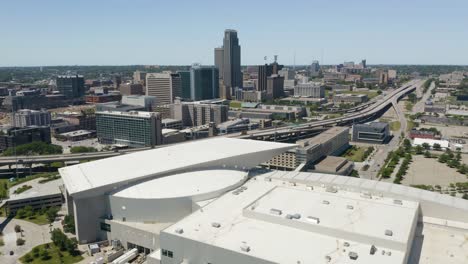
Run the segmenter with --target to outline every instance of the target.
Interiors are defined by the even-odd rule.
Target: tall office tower
[[[275,99],[279,98],[284,97],[284,77],[282,77],[276,74],[273,74],[267,78],[267,99]]]
[[[310,69],[310,74],[313,78],[314,77],[318,76],[320,71],[320,67],[319,62],[315,60],[315,61],[312,62]]]
[[[215,67],[217,67],[219,71],[219,78],[222,79],[223,79],[224,65],[224,48],[222,47],[218,47],[220,48],[215,48]]]
[[[366,59],[363,59],[361,63],[362,67],[362,68],[366,68],[367,67],[366,63]]]
[[[224,31],[223,47],[217,48],[215,50],[215,66],[219,68],[221,78],[223,79],[225,87],[231,91],[236,87],[242,87],[241,59],[241,48],[239,44],[239,40],[237,36],[237,31],[229,29]],[[222,52],[223,56],[220,56]]]
[[[84,81],[84,79],[82,75],[68,75],[64,76],[57,76],[56,80],[57,90],[66,97],[69,98],[76,98],[84,96],[85,92]]]
[[[96,112],[96,131],[99,142],[106,144],[121,144],[136,147],[160,145],[162,141],[161,130],[162,132],[161,121],[161,117],[159,113],[149,112],[141,112],[133,111],[129,112],[107,111]]]
[[[181,97],[181,78],[179,74],[175,74],[168,72],[161,73],[148,73],[146,76],[146,95],[155,96],[157,100],[159,106],[169,105],[169,104],[173,103],[174,97]]]
[[[191,98],[191,92],[190,88],[191,82],[190,71],[178,71],[176,72],[180,75],[181,81],[181,97],[185,99]]]
[[[262,65],[258,66],[257,85],[257,91],[266,91],[267,89],[267,78],[273,74],[273,68],[271,65],[265,64],[266,65]]]
[[[49,111],[43,110],[38,111],[34,110],[24,109],[16,112],[12,114],[12,126],[15,127],[39,126],[49,126],[51,123],[51,115]]]
[[[190,98],[193,100],[203,100],[210,99],[219,98],[219,77],[218,79],[219,72],[217,68],[212,66],[193,65],[190,71]]]

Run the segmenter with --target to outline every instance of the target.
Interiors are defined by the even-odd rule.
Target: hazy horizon
[[[278,62],[285,65],[308,65],[315,59],[326,65],[366,59],[369,65],[450,65],[463,66],[468,64],[468,17],[466,13],[468,2],[460,0],[439,1],[431,0],[397,1],[385,2],[367,0],[349,1],[342,0],[326,1],[246,1],[224,2],[211,0],[203,1],[179,1],[177,5],[166,1],[136,0],[91,1],[87,0],[76,2],[53,0],[38,1],[5,1],[0,4],[0,8],[6,11],[0,18],[0,23],[7,26],[0,27],[0,35],[5,40],[0,43],[0,66],[7,67],[73,66],[190,65],[197,62],[206,65],[213,65],[213,49],[222,45],[223,31],[228,28],[237,29],[242,52],[242,65],[256,65],[264,63],[264,55],[271,63],[275,54],[279,55]]]

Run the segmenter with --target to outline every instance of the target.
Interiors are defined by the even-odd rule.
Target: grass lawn
[[[8,196],[8,179],[0,179],[0,198],[7,198]]]
[[[48,251],[50,258],[46,260],[42,260],[40,256],[34,257],[32,251],[27,253],[29,254],[34,258],[32,262],[25,262],[25,258],[24,256],[20,258],[21,263],[40,264],[58,264],[62,263],[65,264],[69,264],[76,263],[84,259],[81,255],[75,256],[70,255],[67,251],[60,251],[58,247],[57,247],[52,243],[48,243],[50,244],[46,244],[37,246],[35,247],[39,249],[39,252],[46,250]],[[45,245],[49,245],[50,246],[47,250]]]
[[[34,215],[30,218],[27,217],[23,218],[19,218],[16,216],[13,218],[26,221],[31,222],[38,225],[44,225],[49,224],[49,222],[46,215],[44,214],[40,214],[39,210],[38,212],[37,210]]]
[[[415,126],[415,123],[413,121],[409,120],[407,120],[407,131],[411,131]]]
[[[412,103],[408,101],[405,103],[405,109],[408,111],[412,111],[413,107],[413,103]]]
[[[401,123],[398,121],[393,121],[389,123],[391,131],[398,131],[401,127]]]
[[[352,146],[352,147],[347,150],[343,155],[343,157],[349,160],[356,162],[360,162],[364,161],[364,152],[365,152],[367,148],[363,147]]]
[[[237,101],[231,101],[229,106],[232,108],[241,108],[241,102]]]

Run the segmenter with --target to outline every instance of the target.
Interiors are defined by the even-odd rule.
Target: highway
[[[360,120],[372,116],[386,108],[393,103],[393,100],[398,100],[405,95],[416,89],[416,86],[421,85],[422,81],[420,80],[412,80],[400,88],[396,89],[365,109],[339,117],[318,121],[313,121],[298,125],[260,130],[252,130],[245,133],[237,133],[228,135],[228,137],[249,139],[248,138],[267,136],[284,133],[290,133],[299,130],[305,130],[313,128],[328,126],[332,126],[340,123],[344,123],[356,120]]]
[[[246,139],[264,136],[270,136],[278,134],[312,130],[320,127],[331,126],[356,120],[361,120],[367,117],[370,117],[381,111],[393,103],[398,101],[402,97],[411,91],[415,90],[415,86],[422,84],[423,80],[412,80],[401,87],[384,96],[383,98],[378,100],[374,104],[369,104],[367,108],[355,112],[349,113],[341,117],[318,121],[311,121],[303,124],[281,127],[272,128],[261,130],[252,130],[245,133],[235,133],[223,136],[234,138],[241,138]],[[20,156],[0,157],[0,166],[20,164],[32,164],[58,162],[72,161],[94,159],[106,158],[149,149],[151,149],[148,147],[143,148],[120,150],[119,152],[111,151],[90,153],[72,154],[49,155],[35,156]],[[168,145],[164,145],[155,147],[164,147]]]

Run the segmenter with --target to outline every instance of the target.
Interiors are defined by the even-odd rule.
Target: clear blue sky
[[[292,64],[296,52],[296,64],[307,64],[316,59],[328,64],[366,58],[369,64],[468,64],[468,0],[394,0],[390,1],[374,0],[284,0],[280,1],[248,0],[176,0],[1,0],[0,5],[0,66],[77,65],[117,65],[140,64],[187,65],[192,63],[213,64],[213,48],[222,45],[223,29],[232,28],[237,30],[242,48],[242,64],[262,64],[264,55],[272,59],[274,54],[279,54],[279,63]]]

